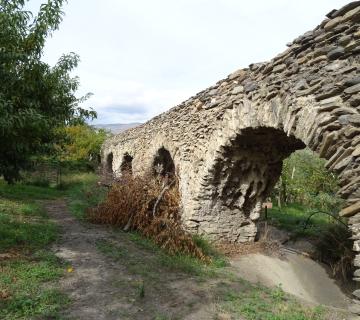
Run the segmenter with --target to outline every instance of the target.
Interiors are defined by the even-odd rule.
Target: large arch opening
[[[305,148],[305,144],[301,141],[292,136],[288,136],[281,130],[265,127],[251,128],[243,130],[226,145],[222,146],[218,152],[213,166],[202,182],[203,187],[200,193],[201,203],[199,218],[198,231],[218,240],[223,240],[229,242],[248,242],[254,240],[257,232],[256,223],[260,215],[262,204],[273,188],[281,173],[283,160],[296,150]]]
[[[165,176],[172,177],[175,175],[175,165],[173,160],[169,151],[163,147],[161,147],[155,156],[153,163],[153,175],[156,176],[167,177]]]
[[[359,287],[350,280],[354,270],[353,261],[355,255],[352,251],[351,231],[346,226],[347,221],[339,218],[338,213],[342,206],[341,200],[343,196],[341,180],[333,179],[329,182],[322,179],[327,175],[318,171],[321,165],[329,176],[334,176],[329,167],[325,167],[326,160],[320,159],[318,155],[306,147],[302,141],[294,136],[289,136],[282,130],[266,127],[242,129],[238,135],[228,140],[228,143],[219,148],[216,153],[216,157],[201,181],[202,188],[197,196],[199,203],[199,210],[190,221],[196,224],[197,232],[217,241],[231,243],[242,243],[255,241],[259,235],[258,230],[264,231],[263,235],[270,238],[261,240],[268,241],[284,241],[277,236],[283,237],[286,233],[287,247],[298,250],[297,245],[304,245],[301,251],[330,266],[328,271],[343,284],[349,293]],[[306,172],[300,184],[294,186],[295,190],[278,190],[282,173],[285,169],[290,179],[295,178],[301,169],[288,162],[289,155],[303,155],[295,161],[302,165],[312,157],[314,162],[312,170]],[[267,222],[263,224],[264,203],[269,199],[275,207],[280,196],[283,204],[287,202],[294,205],[279,211],[269,210]],[[295,189],[314,183],[306,196],[313,198],[305,198]],[[333,214],[335,218],[322,213],[311,216],[316,210]],[[298,233],[304,228],[305,237]],[[303,208],[297,205],[302,200]],[[346,253],[340,256],[340,249]],[[314,177],[322,173],[324,177]],[[309,236],[313,236],[315,241],[311,241]],[[311,252],[306,252],[309,244]],[[333,256],[335,247],[337,256]],[[281,187],[287,188],[284,182]],[[277,224],[272,223],[275,217]],[[310,180],[315,178],[319,181]]]

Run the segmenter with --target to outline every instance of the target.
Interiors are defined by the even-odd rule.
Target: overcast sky
[[[143,122],[179,103],[221,79],[237,69],[246,67],[251,63],[269,60],[277,54],[286,49],[286,43],[317,26],[331,9],[337,9],[349,2],[344,0],[305,0],[299,1],[281,0],[128,0],[69,0],[68,4],[64,6],[65,16],[60,28],[48,41],[45,51],[44,60],[53,66],[62,53],[75,52],[81,56],[81,62],[75,73],[80,77],[81,87],[79,94],[91,92],[95,95],[84,104],[85,107],[93,107],[98,113],[98,118],[94,123],[120,123]],[[29,0],[30,9],[35,12],[43,1],[39,0]]]

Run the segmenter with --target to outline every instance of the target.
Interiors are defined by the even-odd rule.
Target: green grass
[[[37,200],[54,199],[64,194],[59,190],[55,188],[37,186],[19,183],[14,184],[9,186],[4,180],[0,178],[0,196],[1,198],[17,200]]]
[[[215,276],[217,272],[228,264],[226,258],[220,254],[204,239],[198,236],[193,237],[196,243],[204,252],[206,254],[212,258],[212,262],[210,264],[206,264],[198,259],[184,254],[170,255],[160,248],[151,240],[144,237],[138,233],[133,232],[128,234],[130,240],[141,248],[142,248],[153,254],[156,258],[156,263],[161,266],[165,267],[172,270],[182,271],[190,275],[201,276],[207,277],[208,276]]]
[[[253,285],[240,279],[230,282],[223,282],[218,284],[217,291],[218,308],[222,313],[226,313],[230,315],[235,319],[258,320],[323,320],[328,319],[328,315],[322,307],[318,307],[312,308],[303,306],[291,297],[285,294],[280,287],[270,289],[257,285]]]
[[[40,249],[56,239],[57,235],[57,229],[54,224],[49,221],[44,211],[36,200],[41,200],[47,198],[51,191],[44,192],[43,188],[40,189],[29,186],[19,185],[7,185],[0,180],[0,253],[9,249],[26,250],[33,250]],[[32,196],[28,196],[31,192]]]
[[[43,218],[34,221],[22,218],[16,219],[0,212],[0,252],[13,248],[19,248],[29,250],[34,250],[40,248],[42,248],[57,238],[57,229],[55,225]]]
[[[8,320],[19,319],[59,319],[59,313],[69,301],[68,297],[56,288],[56,281],[63,276],[66,268],[66,263],[60,260],[48,250],[49,245],[58,238],[58,229],[48,218],[41,205],[41,201],[60,198],[68,197],[75,208],[80,211],[84,207],[75,205],[76,198],[86,190],[91,185],[95,185],[95,174],[71,173],[63,176],[63,184],[59,187],[36,186],[23,183],[8,185],[0,178],[0,254],[6,254],[8,259],[0,259],[0,319]]]
[[[157,314],[154,319],[155,320],[171,320],[173,319],[165,315]]]
[[[307,236],[314,237],[318,236],[319,232],[326,230],[327,227],[335,221],[334,219],[325,214],[318,213],[311,217],[310,221],[305,230],[304,227],[306,222],[309,216],[313,211],[310,210],[301,205],[297,204],[291,204],[280,209],[280,208],[276,206],[272,209],[268,209],[268,218],[270,223],[279,228],[289,231],[294,237],[301,236]]]
[[[104,240],[98,242],[97,247],[101,252],[115,260],[120,261],[126,265],[128,271],[133,274],[149,279],[155,280],[160,277],[159,270],[164,270],[168,272],[182,272],[189,275],[204,279],[210,277],[215,277],[221,269],[227,265],[227,260],[213,250],[212,259],[212,263],[206,264],[196,258],[186,255],[171,255],[167,253],[150,240],[145,238],[136,232],[126,233],[120,231],[116,231],[118,234],[135,244],[137,250],[131,251],[126,246],[122,246],[116,243]],[[201,240],[205,243],[205,240]]]
[[[38,251],[34,255],[13,260],[2,262],[0,264],[2,271],[0,275],[0,291],[9,296],[7,299],[0,300],[0,319],[28,319],[33,316],[56,317],[59,311],[68,303],[69,299],[62,293],[58,290],[50,287],[46,289],[46,284],[53,282],[60,278],[64,272],[64,268],[63,263],[56,258],[53,254],[46,253],[43,251]]]
[[[69,200],[69,208],[71,212],[74,216],[80,220],[85,220],[86,208],[92,207],[98,204],[104,197],[108,189],[97,185],[98,176],[92,173],[77,173],[79,174],[74,174],[63,177],[61,188],[64,189]]]

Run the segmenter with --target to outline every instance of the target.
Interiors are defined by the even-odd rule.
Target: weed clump
[[[90,221],[94,223],[114,225],[120,227],[125,231],[137,231],[146,237],[151,239],[158,245],[171,254],[187,254],[195,257],[205,262],[210,262],[210,258],[204,252],[196,243],[191,235],[183,229],[181,221],[180,210],[180,198],[178,180],[174,177],[153,177],[149,175],[143,176],[132,176],[129,174],[124,174],[122,178],[116,183],[112,185],[105,200],[96,207],[88,209],[87,214]]]
[[[334,277],[346,282],[351,280],[354,270],[353,261],[355,257],[355,254],[352,248],[353,244],[351,237],[351,231],[347,227],[337,223],[338,224],[331,224],[324,232],[320,234],[319,238],[316,244],[319,259],[330,266]]]

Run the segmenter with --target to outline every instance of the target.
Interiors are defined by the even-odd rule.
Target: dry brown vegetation
[[[122,228],[126,231],[132,230],[137,231],[146,237],[151,239],[162,248],[172,254],[184,253],[196,257],[208,263],[210,259],[194,241],[191,235],[183,229],[181,222],[180,211],[180,197],[177,177],[169,178],[145,176],[132,176],[128,174],[123,176],[120,181],[112,185],[105,200],[96,207],[88,210],[87,214],[90,221],[96,223],[114,225]]]

